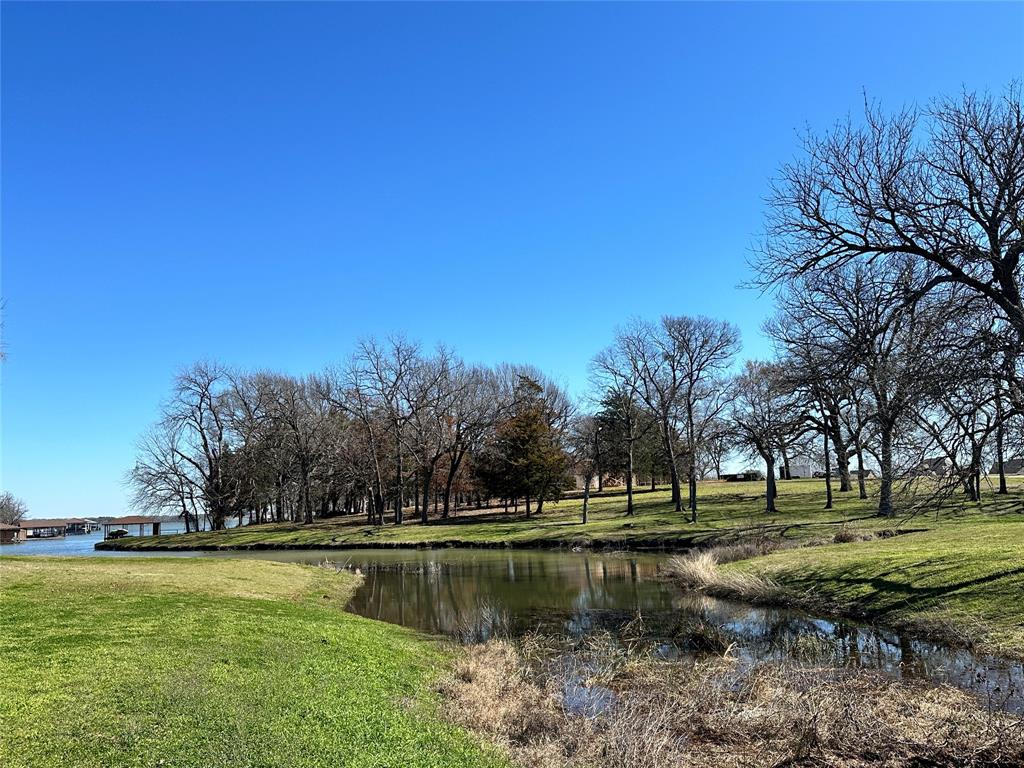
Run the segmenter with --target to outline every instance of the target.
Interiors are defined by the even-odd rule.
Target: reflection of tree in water
[[[647,644],[666,656],[689,657],[729,652],[748,664],[769,659],[873,669],[885,674],[947,681],[968,689],[1024,703],[1024,667],[916,639],[911,636],[844,621],[818,619],[799,612],[717,600],[698,593],[682,592],[656,577],[657,558],[558,553],[472,552],[377,553],[350,558],[349,565],[364,572],[364,583],[354,597],[349,609],[361,615],[448,636],[466,643],[535,632],[565,638],[580,638],[595,633],[609,633],[631,648]]]
[[[470,635],[485,637],[497,634],[533,631],[585,632],[595,628],[611,628],[629,621],[638,612],[670,611],[670,587],[653,579],[656,565],[652,558],[640,563],[634,558],[515,552],[463,559],[381,563],[351,560],[350,567],[358,567],[364,572],[364,583],[354,598],[350,610],[370,617],[460,638],[467,635],[467,627],[477,627]]]

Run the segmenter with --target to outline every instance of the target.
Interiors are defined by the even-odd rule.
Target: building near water
[[[18,540],[18,536],[21,526],[8,524],[0,523],[0,544],[8,544],[16,542]]]
[[[144,516],[135,515],[109,519],[103,522],[103,539],[118,538],[129,536],[161,535],[161,524],[167,521],[167,517]]]
[[[18,523],[19,531],[18,539],[23,540],[63,537],[66,535],[67,523],[66,519],[23,519]]]

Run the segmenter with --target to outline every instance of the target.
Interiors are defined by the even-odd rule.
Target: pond
[[[745,663],[784,660],[870,669],[884,675],[946,682],[974,692],[987,706],[1024,712],[1024,664],[970,652],[909,635],[847,621],[821,618],[786,609],[758,607],[683,591],[663,579],[657,571],[665,556],[532,551],[453,550],[328,552],[327,559],[362,573],[365,580],[348,607],[353,613],[471,642],[532,632],[577,638],[593,632],[608,632],[630,645],[648,645],[663,657],[688,659],[727,650]]]
[[[759,607],[683,591],[658,574],[665,555],[651,555],[554,551],[461,549],[423,550],[390,550],[386,549],[146,553],[151,556],[236,557],[316,564],[327,562],[362,574],[364,579],[347,609],[356,614],[467,642],[537,633],[572,639],[598,632],[609,633],[622,644],[646,646],[664,657],[690,659],[727,650],[744,663],[788,660],[803,663],[866,668],[888,676],[946,682],[974,693],[988,707],[1024,712],[1024,664],[951,647],[922,638],[842,620],[828,619],[786,609]],[[93,552],[94,536],[79,537],[2,547],[2,554],[136,555],[140,553]]]

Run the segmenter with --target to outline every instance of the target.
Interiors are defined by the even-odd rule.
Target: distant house
[[[796,479],[816,477],[820,474],[820,464],[811,461],[805,458],[798,458],[800,459],[791,460],[789,466],[789,479]],[[784,464],[779,466],[778,470],[779,474],[779,479],[787,479],[785,473],[786,469]]]
[[[0,523],[0,544],[9,544],[17,542],[19,537],[20,526]]]
[[[1024,475],[1024,459],[1011,459],[1003,462],[1003,471],[1005,475]],[[989,471],[990,475],[999,475],[999,463],[994,463]]]
[[[737,482],[761,480],[765,479],[764,473],[758,470],[744,470],[743,472],[727,474],[722,474],[722,479],[728,482]]]
[[[624,487],[626,484],[625,477],[621,475],[612,475],[604,474],[600,485],[602,489]],[[584,490],[585,482],[585,478],[580,474],[573,475],[574,490],[579,491]],[[596,475],[591,481],[591,492],[596,491],[599,485]],[[633,485],[637,487],[637,479],[634,473]]]
[[[947,457],[943,456],[926,458],[919,463],[915,468],[911,470],[911,475],[918,476],[948,477],[952,474],[953,468],[952,461]]]

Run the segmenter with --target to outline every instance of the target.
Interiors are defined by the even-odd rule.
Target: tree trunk
[[[856,447],[856,451],[858,479],[859,499],[868,499],[866,488],[864,463],[863,458],[863,449],[858,443]]]
[[[591,476],[589,474],[584,477],[584,489],[582,513],[582,522],[585,526],[588,522],[589,502],[590,487],[592,480]]]
[[[373,506],[374,510],[376,525],[384,525],[385,505],[385,499],[381,490],[377,488],[374,492]]]
[[[1008,490],[1004,465],[1004,455],[1005,428],[1001,394],[997,388],[995,401],[996,411],[996,433],[995,437],[996,447],[996,462],[998,470],[998,494],[1003,495],[1008,494]]]
[[[397,526],[403,523],[403,459],[400,445],[396,452],[396,488],[394,502],[394,522]],[[396,424],[396,439],[397,437],[397,426]]]
[[[449,516],[451,492],[460,466],[466,451],[464,449],[457,452],[455,458],[449,460],[449,469],[443,494],[443,504],[442,519],[447,519]]]
[[[767,498],[766,505],[766,512],[771,513],[776,512],[776,506],[775,501],[777,493],[776,480],[775,476],[776,472],[775,461],[773,456],[765,456],[766,466],[766,494]]]
[[[422,475],[424,494],[424,500],[426,500],[426,494],[428,494],[430,489],[433,477],[433,466],[425,466],[422,471]],[[425,525],[428,521],[428,506],[425,502],[421,507],[420,518],[421,523]]]
[[[634,516],[633,485],[633,469],[634,465],[633,448],[633,442],[631,440],[627,442],[627,458],[626,479],[627,509],[626,516]]]
[[[689,507],[691,511],[691,523],[695,524],[698,518],[697,499],[697,482],[695,461],[691,453],[688,470]]]
[[[833,509],[833,495],[831,479],[831,465],[829,447],[829,432],[827,428],[823,430],[824,452],[825,472],[826,500],[825,509]]]
[[[682,512],[682,506],[680,482],[675,453],[671,438],[671,432],[667,422],[662,424],[664,445],[667,460],[669,465],[672,496],[672,501],[676,512]]]
[[[836,460],[837,470],[840,481],[840,493],[849,492],[852,488],[849,466],[849,442],[844,439],[838,413],[838,408],[833,405],[833,411],[827,419],[826,422],[830,431],[829,437],[832,443]]]
[[[304,524],[312,524],[313,520],[313,512],[310,483],[309,478],[309,469],[304,459],[300,468],[301,474],[301,488],[303,520]]]
[[[895,514],[892,503],[893,473],[893,461],[892,452],[893,426],[888,423],[881,425],[880,443],[880,471],[881,477],[878,516],[891,517]]]

